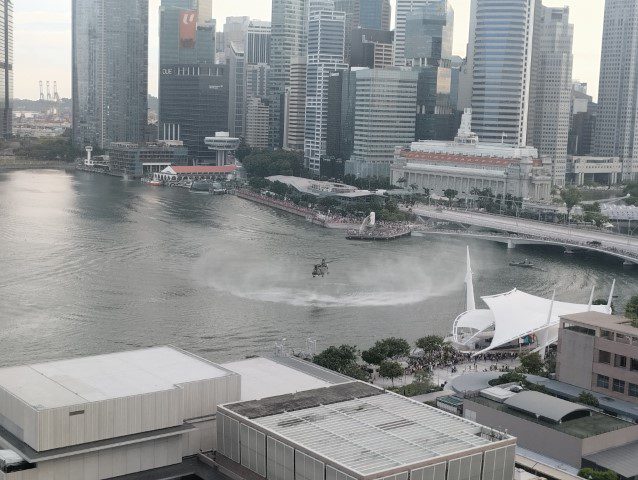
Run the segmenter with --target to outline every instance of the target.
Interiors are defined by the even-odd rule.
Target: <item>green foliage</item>
[[[407,397],[412,397],[420,395],[424,395],[430,393],[440,391],[442,390],[442,388],[429,382],[420,382],[416,381],[408,385],[400,387],[393,387],[389,389],[389,390]]]
[[[376,342],[374,346],[362,353],[362,359],[367,363],[377,365],[381,365],[386,359],[410,355],[410,345],[406,340],[394,337],[390,337]]]
[[[323,351],[315,356],[313,360],[314,363],[328,369],[341,373],[343,373],[352,367],[352,363],[356,365],[357,355],[357,348],[349,345],[342,345],[338,347],[332,346]]]
[[[577,401],[582,404],[595,407],[599,407],[600,405],[598,399],[591,393],[586,391],[582,391],[579,395]]]
[[[376,365],[380,365],[383,361],[387,359],[387,353],[385,349],[375,345],[369,349],[362,352],[361,356],[364,361],[369,364]]]
[[[520,356],[521,368],[520,366],[522,372],[534,375],[542,375],[544,371],[544,363],[539,353],[536,352]]]
[[[607,299],[597,299],[592,302],[593,305],[607,305],[608,301]],[[611,308],[612,314],[615,313],[615,306],[613,302],[610,304]]]
[[[262,177],[251,177],[248,182],[250,186],[254,189],[259,190],[266,189],[269,185],[269,181]]]
[[[275,181],[270,184],[269,189],[274,193],[278,195],[283,196],[287,195],[289,191],[289,186],[279,181]]]
[[[362,381],[366,381],[366,382],[370,380],[370,375],[367,371],[363,369],[363,367],[355,363],[351,363],[345,367],[341,373],[349,377]]]
[[[55,138],[29,138],[21,140],[21,147],[15,150],[15,156],[30,159],[52,161],[57,160],[59,161],[72,162],[84,154],[84,150],[73,145],[69,137],[57,137]]]
[[[447,189],[443,191],[443,194],[448,200],[449,205],[451,206],[453,201],[458,195],[458,191],[453,189]]]
[[[253,149],[247,144],[244,138],[242,138],[240,142],[240,144],[238,148],[235,152],[235,156],[239,161],[243,161],[245,158],[253,153]]]
[[[360,189],[379,190],[387,190],[395,188],[388,179],[383,179],[371,177],[365,178],[358,178],[351,174],[348,174],[343,177],[342,181],[344,184],[354,186]],[[407,183],[407,179],[403,182],[398,182],[403,184]]]
[[[600,203],[596,202],[592,204],[583,204],[581,207],[585,213],[600,213],[601,211]]]
[[[568,217],[575,206],[579,204],[582,199],[582,194],[577,188],[573,187],[566,187],[561,191],[560,196],[562,200],[565,204],[567,209]]]
[[[579,477],[589,480],[618,480],[618,475],[614,472],[610,470],[596,470],[592,468],[582,468],[578,473]]]
[[[304,167],[303,158],[302,154],[295,152],[280,150],[262,150],[258,151],[254,151],[242,159],[242,163],[246,171],[249,176],[266,177],[276,175],[303,176],[307,176],[307,172]]]
[[[494,386],[511,383],[523,383],[527,382],[526,377],[523,373],[513,371],[505,373],[499,377],[488,382],[492,386]]]
[[[379,370],[379,374],[381,377],[391,379],[393,384],[395,379],[401,377],[404,373],[404,369],[399,363],[391,361],[385,361],[380,364]]]
[[[638,327],[638,295],[633,295],[627,303],[625,307],[625,316],[631,320],[633,325]]]
[[[426,199],[431,197],[431,190],[429,188],[423,187],[424,192],[423,195]]]
[[[418,339],[415,343],[417,347],[423,350],[425,355],[436,352],[440,350],[444,343],[444,338],[440,336],[434,335],[430,335]]]
[[[583,217],[583,220],[587,222],[592,223],[599,228],[608,223],[609,223],[609,218],[601,213],[593,212],[586,212]]]

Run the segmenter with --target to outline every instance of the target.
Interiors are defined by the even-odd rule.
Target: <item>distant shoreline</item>
[[[0,157],[0,172],[23,170],[33,170],[48,169],[65,170],[74,168],[74,164],[72,163],[60,161],[34,160],[22,159],[14,157],[8,157]]]

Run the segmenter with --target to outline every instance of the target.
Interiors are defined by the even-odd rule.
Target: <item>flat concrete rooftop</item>
[[[248,419],[252,419],[280,414],[286,412],[292,412],[324,405],[334,404],[358,398],[363,398],[383,394],[383,390],[361,382],[351,382],[324,388],[309,390],[266,398],[259,400],[247,401],[224,405],[228,410]]]
[[[243,402],[221,406],[221,411],[227,410],[244,418],[244,422],[277,437],[285,439],[288,444],[310,451],[318,458],[325,458],[360,476],[376,475],[392,470],[416,466],[432,460],[479,449],[497,448],[514,443],[513,437],[493,431],[470,421],[398,395],[386,392],[362,382],[355,382],[321,389],[252,402]]]
[[[180,384],[232,375],[233,373],[201,358],[171,347],[157,347],[146,349],[70,359],[30,365],[11,367],[0,369],[0,387],[32,407],[41,410],[69,406],[115,398],[120,398],[173,389]]]
[[[610,330],[629,335],[638,336],[638,328],[633,327],[630,319],[622,316],[601,314],[601,313],[592,311],[580,313],[561,316],[561,319],[570,322],[575,322],[581,324]]]

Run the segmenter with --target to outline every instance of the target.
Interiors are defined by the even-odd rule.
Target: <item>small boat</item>
[[[191,187],[190,185],[191,190],[201,192],[209,192],[211,188],[211,183],[206,181],[201,181],[200,180],[192,182]]]
[[[163,182],[159,180],[149,179],[142,179],[142,182],[150,186],[162,186],[163,184]]]
[[[533,268],[534,266],[534,264],[530,262],[526,258],[524,261],[520,262],[510,262],[509,265],[514,267],[529,268]]]

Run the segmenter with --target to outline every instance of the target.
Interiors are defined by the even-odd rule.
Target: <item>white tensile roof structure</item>
[[[467,298],[467,311],[458,316],[453,325],[452,339],[457,344],[469,346],[482,333],[493,329],[493,337],[490,345],[482,350],[475,352],[474,356],[493,350],[530,335],[536,335],[538,348],[543,354],[545,347],[557,342],[560,317],[571,314],[592,311],[612,315],[611,302],[613,298],[614,285],[613,284],[607,305],[593,305],[593,289],[588,304],[566,303],[531,295],[516,289],[502,294],[481,297],[489,309],[475,309],[472,274],[468,247],[466,284]],[[462,335],[463,332],[470,332],[470,335]]]

